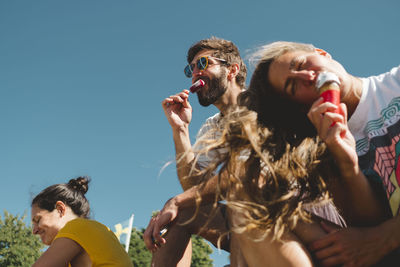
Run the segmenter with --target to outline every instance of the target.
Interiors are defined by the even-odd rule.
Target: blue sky
[[[50,0],[0,0],[0,215],[5,209],[14,214],[29,214],[31,197],[47,186],[81,175],[88,175],[93,179],[87,196],[90,200],[94,219],[110,226],[129,218],[131,213],[135,214],[134,226],[141,228],[146,226],[152,211],[161,209],[167,199],[181,192],[173,163],[160,172],[164,164],[174,159],[174,149],[170,128],[161,107],[161,101],[166,97],[190,86],[190,80],[183,75],[187,49],[196,41],[212,36],[228,39],[236,43],[245,58],[260,45],[273,41],[282,40],[306,42],[326,50],[352,74],[359,76],[378,74],[400,64],[399,2],[395,0],[323,1],[319,0],[287,1],[234,1],[230,0],[178,1],[88,0],[73,1]],[[191,95],[190,100],[193,107],[193,118],[190,130],[193,138],[204,120],[217,111],[215,107],[206,108],[199,106],[196,96]],[[228,263],[226,253],[213,253],[216,267]]]

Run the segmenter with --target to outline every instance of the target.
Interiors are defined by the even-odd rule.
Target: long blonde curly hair
[[[294,228],[298,220],[310,221],[310,214],[303,209],[308,205],[320,204],[330,199],[327,187],[330,177],[337,177],[339,173],[325,145],[318,137],[311,124],[306,124],[299,125],[304,128],[298,136],[295,129],[289,129],[279,124],[279,114],[265,114],[272,111],[264,106],[264,87],[260,87],[257,78],[267,76],[262,60],[254,72],[249,88],[239,96],[239,106],[232,109],[223,117],[219,129],[212,129],[198,140],[194,146],[197,161],[199,155],[213,153],[213,160],[208,167],[191,173],[204,181],[214,174],[218,176],[217,196],[216,201],[225,200],[228,206],[234,211],[240,213],[241,220],[232,226],[232,231],[241,232],[256,229],[260,230],[254,239],[262,239],[267,235],[272,234],[273,239],[279,240],[285,232]],[[268,103],[274,100],[268,98]],[[219,136],[216,141],[215,135]]]

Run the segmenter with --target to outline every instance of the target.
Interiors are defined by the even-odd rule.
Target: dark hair
[[[315,128],[307,117],[306,115],[308,108],[304,105],[295,102],[284,96],[275,90],[271,84],[268,78],[269,69],[272,61],[262,61],[257,66],[253,73],[248,89],[241,93],[238,98],[239,105],[245,106],[249,109],[257,112],[258,116],[258,121],[264,126],[274,130],[277,136],[279,136],[292,145],[302,141],[307,137],[313,137],[317,135]]]
[[[89,218],[90,208],[89,203],[84,194],[88,191],[88,184],[90,181],[90,177],[77,177],[77,178],[69,180],[69,182],[65,184],[56,184],[48,187],[40,192],[32,201],[32,206],[36,205],[40,208],[50,211],[50,212],[54,210],[57,201],[62,201],[65,205],[69,206],[72,210],[77,216],[85,218]]]
[[[187,54],[187,59],[188,63],[191,63],[193,59],[200,51],[205,50],[210,50],[214,51],[213,56],[227,60],[228,64],[237,63],[239,66],[239,72],[236,78],[236,83],[243,88],[245,87],[245,83],[247,74],[247,68],[242,59],[240,55],[239,50],[233,42],[219,38],[215,37],[210,38],[201,40],[191,46]]]
[[[301,141],[307,137],[312,137],[317,135],[315,128],[307,117],[307,112],[310,107],[303,104],[299,104],[285,96],[274,88],[270,82],[269,77],[269,72],[271,64],[277,59],[284,54],[297,51],[312,52],[316,49],[312,44],[281,41],[277,41],[261,47],[253,54],[252,58],[258,61],[247,90],[242,93],[238,98],[239,105],[243,105],[258,113],[258,119],[260,123],[269,128],[274,130],[278,136],[283,136],[285,140],[291,144]]]

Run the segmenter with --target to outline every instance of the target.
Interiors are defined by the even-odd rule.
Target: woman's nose
[[[291,75],[299,79],[307,81],[314,81],[316,79],[316,75],[315,71],[309,70],[302,70],[298,71],[293,71]]]
[[[32,231],[32,232],[34,235],[37,234],[38,230],[38,227],[34,225]]]

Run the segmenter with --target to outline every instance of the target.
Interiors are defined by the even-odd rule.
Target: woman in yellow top
[[[43,243],[49,246],[32,267],[39,267],[49,266],[53,267],[70,265],[71,266],[133,266],[132,262],[113,232],[99,222],[88,219],[90,211],[90,207],[85,195],[88,189],[89,178],[84,177],[79,177],[71,180],[66,184],[56,184],[48,187],[41,192],[33,199],[31,212],[33,227],[33,233],[39,235]]]

